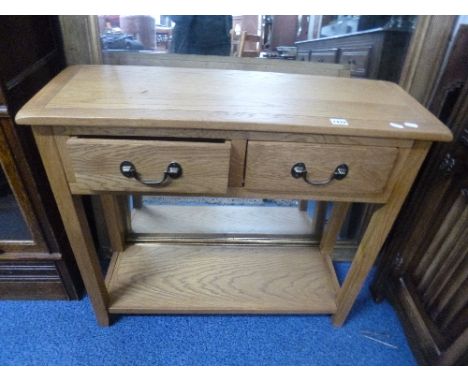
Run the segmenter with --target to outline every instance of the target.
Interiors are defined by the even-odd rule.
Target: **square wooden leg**
[[[419,140],[411,150],[405,162],[405,167],[401,172],[400,176],[393,188],[393,190],[387,203],[374,212],[372,216],[368,227],[359,246],[351,267],[339,292],[337,298],[337,311],[333,316],[333,323],[337,326],[342,326],[354,302],[386,239],[410,189],[421,165],[430,147],[430,142],[420,142]]]
[[[82,201],[80,196],[72,195],[69,189],[66,176],[63,170],[59,153],[56,144],[53,133],[50,128],[41,126],[34,129],[34,134],[48,177],[53,192],[64,224],[65,229],[87,291],[96,314],[98,322],[102,326],[109,326],[109,315],[107,310],[109,297],[104,282],[104,280],[83,206]]]

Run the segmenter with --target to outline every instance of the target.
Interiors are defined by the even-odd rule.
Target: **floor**
[[[343,328],[333,328],[329,316],[244,316],[240,315],[160,316],[119,316],[109,328],[101,328],[97,326],[88,298],[78,301],[0,301],[0,365],[414,365],[415,361],[394,311],[388,303],[375,304],[372,300],[366,284]],[[338,276],[342,279],[350,265],[346,263],[336,263]]]

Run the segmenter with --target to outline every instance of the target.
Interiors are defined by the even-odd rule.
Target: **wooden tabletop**
[[[453,136],[447,127],[396,84],[384,81],[291,74],[231,70],[134,66],[85,65],[68,67],[54,79],[20,110],[16,117],[17,124],[38,125],[110,126],[182,128],[323,134],[380,137],[440,141],[449,141]]]

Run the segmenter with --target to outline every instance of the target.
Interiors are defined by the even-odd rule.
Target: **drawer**
[[[135,191],[185,194],[183,193],[218,194],[226,193],[227,188],[231,143],[227,142],[200,142],[124,139],[101,139],[72,137],[66,141],[64,150],[67,158],[64,162],[70,186],[74,190],[83,193],[98,191]],[[143,183],[162,181],[162,184],[147,185]]]
[[[308,51],[299,51],[296,56],[296,60],[299,61],[310,61],[310,52]]]
[[[349,65],[352,77],[361,77],[365,78],[369,76],[370,55],[372,47],[354,47],[350,48],[345,48],[341,49],[340,58],[339,63]]]
[[[283,193],[298,193],[298,196],[303,196],[308,193],[316,195],[346,195],[377,194],[382,193],[393,169],[398,153],[398,149],[390,147],[349,146],[252,141],[248,143],[248,150],[245,187],[250,190],[258,190]],[[313,183],[328,181],[337,168],[343,164],[347,166],[347,175],[341,180],[333,179],[328,184],[320,185],[312,185],[306,182],[304,178]],[[307,171],[306,175],[296,178],[292,174],[292,167],[303,162]]]
[[[336,48],[333,48],[329,49],[317,49],[311,50],[310,55],[310,61],[312,62],[329,63],[335,63],[337,62],[338,54],[338,49]]]

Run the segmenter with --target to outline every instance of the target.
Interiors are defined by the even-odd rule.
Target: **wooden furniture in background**
[[[57,17],[49,16],[1,16],[0,21],[0,83],[2,90],[0,100],[0,159],[2,170],[8,182],[18,210],[18,215],[10,221],[2,220],[2,229],[24,223],[26,233],[20,237],[4,238],[0,241],[0,299],[77,299],[83,288],[81,281],[62,222],[49,185],[30,129],[26,127],[18,129],[12,118],[21,106],[35,93],[65,67]],[[7,212],[0,210],[0,215]]]
[[[331,63],[338,63],[349,65],[352,77],[379,79],[398,82],[405,58],[406,52],[411,36],[411,31],[380,28],[344,35],[295,42],[297,49],[297,60],[304,61]]]
[[[247,33],[246,31],[242,31],[240,37],[238,48],[236,54],[237,57],[259,57],[262,49],[262,37],[258,35]],[[253,44],[254,48],[251,48]]]
[[[360,81],[344,78],[228,70],[117,66],[74,66],[64,71],[36,95],[16,116],[17,123],[34,125],[34,133],[81,272],[100,324],[109,325],[109,313],[239,312],[332,313],[334,325],[342,325],[391,227],[432,141],[451,139],[451,134],[445,126],[397,86],[386,82]],[[157,150],[152,156],[127,149],[123,156],[98,155],[96,164],[81,162],[87,158],[76,158],[70,148],[78,140],[100,141],[102,145],[112,145],[116,136],[123,146],[154,144],[160,146],[177,144],[181,138],[188,143],[212,145],[205,151],[206,164],[212,159],[216,187],[211,189],[209,176],[202,195],[237,197],[273,197],[378,203],[344,284],[339,288],[328,257],[312,247],[299,251],[287,244],[275,255],[277,244],[269,245],[267,239],[258,256],[250,256],[248,272],[241,270],[251,247],[243,242],[232,248],[240,258],[226,257],[222,245],[210,249],[210,256],[195,263],[190,258],[193,248],[178,249],[177,244],[145,243],[143,253],[138,249],[142,244],[127,245],[123,251],[117,249],[105,283],[100,269],[83,209],[81,195],[137,192],[175,195],[201,191],[191,185],[190,161],[181,157],[180,165],[188,170],[181,177],[165,183],[164,187],[141,186],[142,179],[160,179],[164,168],[147,165],[158,158]],[[271,157],[268,147],[277,145],[292,148],[283,172],[255,173],[250,155],[262,144],[267,157]],[[224,176],[216,168],[217,153],[231,150],[232,140],[244,140],[248,147],[246,160],[227,163]],[[243,187],[219,187],[218,179],[228,177],[230,166],[245,165],[245,182]],[[328,162],[316,165],[299,149],[308,144],[330,152]],[[328,185],[305,187],[305,178],[291,179],[297,162],[304,162],[310,172],[309,181],[329,181]],[[156,298],[161,281],[171,289],[176,287],[180,294],[166,304]],[[395,156],[389,172],[390,161],[369,160],[366,152],[374,147]],[[360,168],[376,177],[375,188],[362,190]],[[349,173],[343,180],[331,180],[338,166],[349,162]],[[285,96],[282,87],[283,82],[295,89],[295,97]],[[307,284],[311,298],[306,305],[300,295]],[[278,191],[278,185],[293,182],[295,187]],[[226,299],[205,299],[206,294],[224,296]],[[331,233],[343,222],[330,222]],[[239,277],[232,277],[232,270],[239,267]],[[123,161],[133,162],[135,170],[131,170]],[[264,260],[272,249],[271,263]],[[113,247],[119,249],[123,240],[118,240]],[[282,278],[298,282],[284,284]],[[157,278],[160,271],[166,275],[163,279]],[[115,226],[115,222],[109,219],[108,226]],[[175,253],[172,259],[163,253]],[[285,261],[284,251],[291,254]],[[189,265],[184,271],[179,264]],[[307,257],[311,263],[305,268]],[[192,156],[190,148],[185,155]]]
[[[272,18],[271,34],[269,40],[270,45],[269,48],[271,50],[275,50],[279,46],[293,46],[295,41],[297,41],[298,21],[298,15],[273,15]]]
[[[451,128],[455,138],[452,143],[438,143],[433,146],[409,197],[384,248],[372,290],[377,299],[388,298],[397,310],[414,353],[420,364],[429,365],[466,365],[468,361],[468,250],[468,80],[466,43],[468,39],[468,28],[465,24],[459,29],[429,107],[437,116]],[[415,94],[424,100],[431,91],[425,83],[420,84],[414,77]],[[428,41],[424,45],[428,50],[431,45]],[[439,42],[432,46],[445,46]],[[450,38],[449,34],[443,33],[446,39]],[[425,76],[418,74],[424,80]]]

